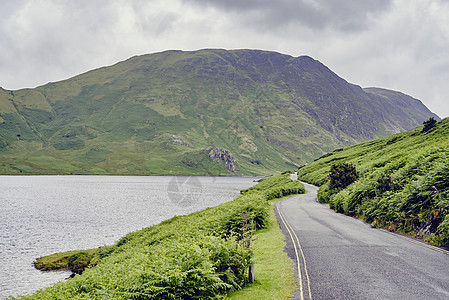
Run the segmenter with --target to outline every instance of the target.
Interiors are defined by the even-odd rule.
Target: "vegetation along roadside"
[[[418,237],[438,246],[449,246],[449,118],[438,122],[430,118],[423,126],[408,132],[402,133],[341,149],[325,155],[299,170],[298,175],[301,180],[320,186],[318,197],[320,202],[328,203],[335,211],[363,219],[374,226]]]
[[[293,293],[294,281],[293,276],[282,278],[280,285],[284,291],[279,291],[279,285],[272,285],[267,287],[278,291],[267,291],[265,283],[269,282],[270,272],[278,273],[267,255],[282,252],[283,237],[271,229],[276,228],[270,200],[293,194],[305,192],[303,185],[297,181],[292,181],[287,173],[265,178],[258,185],[243,191],[241,196],[230,202],[184,216],[177,216],[161,223],[129,234],[122,238],[114,245],[102,248],[62,253],[36,260],[36,266],[42,269],[51,269],[64,268],[72,270],[74,274],[73,278],[67,281],[60,282],[19,299],[147,299],[188,299],[223,298],[231,292],[239,290],[246,286],[253,291],[260,292],[253,298],[262,297],[269,292],[276,298],[281,294],[286,295]],[[254,261],[258,276],[253,284],[248,284],[248,268]],[[292,268],[284,252],[281,266],[287,268],[286,275]],[[272,242],[265,244],[264,240],[274,237],[280,242]],[[239,299],[240,295],[234,294],[232,299]],[[268,246],[270,252],[263,253]],[[254,232],[258,236],[254,241]]]

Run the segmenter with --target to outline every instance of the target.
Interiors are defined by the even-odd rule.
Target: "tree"
[[[358,179],[358,175],[355,166],[351,164],[345,163],[338,163],[333,165],[332,164],[329,174],[329,185],[331,189],[343,189]]]
[[[425,132],[427,132],[433,128],[437,126],[436,125],[437,121],[432,117],[430,117],[430,118],[423,122],[424,128],[422,130],[423,134]]]

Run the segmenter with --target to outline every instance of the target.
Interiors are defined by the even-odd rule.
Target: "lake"
[[[141,229],[178,215],[182,215],[230,201],[239,195],[239,191],[254,185],[255,177],[185,177],[163,176],[0,176],[0,299],[30,293],[57,281],[66,279],[70,272],[42,272],[35,269],[32,265],[36,258],[58,252],[93,248],[112,244],[127,233]]]

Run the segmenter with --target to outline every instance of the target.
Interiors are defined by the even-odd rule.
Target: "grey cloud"
[[[173,30],[179,17],[179,15],[169,11],[163,11],[154,9],[150,6],[140,6],[133,5],[133,15],[134,13],[136,27],[146,36],[154,37],[158,37]]]
[[[34,86],[63,79],[91,69],[111,64],[137,54],[156,52],[167,49],[234,48],[252,48],[272,50],[296,56],[306,54],[320,60],[350,82],[367,86],[373,85],[400,90],[434,105],[435,112],[442,116],[449,116],[449,107],[446,102],[449,31],[447,20],[449,4],[446,0],[413,1],[401,0],[173,0],[26,0],[0,1],[0,86],[11,89]]]
[[[0,3],[3,17],[0,21],[0,32],[2,40],[0,44],[0,66],[8,71],[2,73],[1,85],[7,84],[6,89],[14,81],[18,85],[22,82],[29,82],[20,86],[33,86],[44,83],[49,80],[63,79],[67,73],[74,73],[86,70],[86,61],[94,61],[100,52],[104,53],[104,46],[112,35],[110,29],[115,21],[114,15],[117,13],[110,7],[109,2],[91,1],[11,1],[10,4]]]
[[[391,7],[391,0],[352,0],[344,1],[326,0],[322,1],[300,0],[280,0],[276,1],[264,0],[230,0],[226,1],[220,0],[182,0],[186,3],[194,3],[199,6],[216,8],[224,12],[230,12],[240,14],[244,22],[258,28],[263,27],[266,29],[280,27],[291,24],[300,24],[315,29],[321,29],[330,27],[339,31],[348,32],[361,30],[369,26],[369,18],[386,11]]]

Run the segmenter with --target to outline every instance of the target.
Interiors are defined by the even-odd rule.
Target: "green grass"
[[[16,111],[13,105],[9,99],[11,98],[11,96],[10,92],[7,91],[2,88],[0,88],[0,113],[8,113]]]
[[[227,298],[233,300],[237,300],[282,299],[289,299],[297,289],[296,282],[291,260],[288,257],[285,251],[285,238],[278,224],[272,207],[269,212],[269,224],[267,228],[261,229],[257,232],[253,246],[254,251],[255,273],[255,282],[242,290],[230,294]],[[278,201],[278,198],[274,201],[270,201],[271,206]]]
[[[57,159],[53,157],[47,156],[41,155],[43,156],[35,156],[28,158],[25,162],[31,166],[38,169],[46,169],[51,171],[56,172],[60,170],[64,170],[64,172],[72,173],[77,171],[77,167],[76,167],[62,159]]]
[[[298,175],[303,180],[321,186],[318,195],[320,201],[329,203],[331,208],[339,212],[359,217],[375,226],[420,237],[436,245],[449,245],[449,118],[436,123],[436,127],[424,133],[421,126],[411,131],[352,146],[340,151],[333,152],[300,169]],[[331,165],[342,162],[354,165],[358,172],[360,178],[344,189],[330,188],[328,176]]]
[[[86,267],[91,267],[97,265],[102,256],[109,251],[109,248],[99,247],[101,248],[97,248],[85,250],[75,250],[64,252],[57,253],[39,258],[35,262],[34,264],[36,268],[43,271],[60,270],[67,270],[74,271],[70,265],[70,260],[76,256],[85,255],[89,256],[89,265],[86,265]]]

